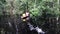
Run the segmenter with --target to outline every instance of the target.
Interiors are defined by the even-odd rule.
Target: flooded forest
[[[60,0],[0,0],[0,34],[60,34]]]

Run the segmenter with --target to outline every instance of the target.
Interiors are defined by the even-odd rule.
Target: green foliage
[[[6,18],[2,18],[3,16],[1,17],[1,15],[3,15],[4,10],[5,12],[4,14],[9,15],[10,16],[10,12],[12,12],[12,15],[14,13],[14,16],[12,17],[14,19],[14,17],[17,17],[15,19],[17,19],[18,18],[18,20],[19,20],[20,17],[18,17],[18,14],[20,16],[20,14],[22,14],[25,11],[28,5],[28,9],[30,13],[30,16],[32,19],[31,20],[33,21],[34,24],[41,25],[44,24],[46,20],[45,20],[47,18],[48,19],[48,17],[57,17],[60,16],[60,4],[59,4],[60,2],[59,2],[60,0],[0,0],[0,17],[2,18],[2,20]],[[7,18],[8,20],[7,21],[11,19],[9,17]],[[27,4],[28,1],[28,4]],[[11,5],[11,4],[13,4]],[[12,6],[12,5],[14,5]],[[12,9],[13,8],[13,9]],[[5,16],[4,16],[5,17]],[[6,16],[7,17],[7,16]],[[8,18],[9,18],[9,19]],[[16,21],[15,21],[16,22]],[[18,22],[18,21],[17,21]],[[20,22],[20,21],[19,21]],[[53,24],[54,25],[54,24]],[[53,29],[53,28],[52,28]],[[56,28],[55,29],[56,29]]]
[[[31,10],[30,11],[32,15],[31,16],[32,16],[35,15],[33,16],[38,16],[39,12],[40,11],[36,8]]]
[[[4,0],[0,0],[0,15],[2,15],[3,7],[4,9],[5,5],[6,1]]]
[[[59,7],[58,0],[14,0],[13,3],[14,9],[13,7],[14,10],[13,11],[15,15],[17,14],[21,14],[25,11],[27,6],[28,6],[28,9],[30,13],[31,18],[34,18],[34,21],[36,19],[37,20],[38,15],[40,17],[44,16],[43,13],[44,10],[46,14],[44,15],[52,17],[51,16],[52,14],[52,16],[56,17],[60,15]],[[2,13],[4,7],[7,13],[8,14],[9,14],[11,6],[9,2],[11,2],[9,0],[5,1],[6,0],[0,0],[0,16]],[[27,3],[28,1],[28,5]],[[48,15],[49,13],[50,15]],[[38,18],[38,20],[39,20],[39,19]]]

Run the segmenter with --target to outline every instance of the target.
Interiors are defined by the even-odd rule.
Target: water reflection
[[[29,22],[28,24],[31,32],[33,29],[35,31],[39,34],[45,34],[45,32],[40,28],[38,26],[34,28],[33,25],[32,26]]]

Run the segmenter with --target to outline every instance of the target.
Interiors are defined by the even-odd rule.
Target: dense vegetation
[[[10,27],[8,27],[8,25],[5,24],[8,24],[9,22],[13,24],[14,23],[16,25],[22,22],[20,17],[21,17],[21,14],[23,14],[24,12],[29,11],[30,12],[30,18],[31,18],[32,22],[31,22],[33,25],[36,25],[43,28],[44,30],[50,32],[50,34],[53,34],[52,32],[54,32],[54,34],[59,34],[60,33],[60,0],[0,0],[0,31],[3,30],[4,28],[8,27],[9,29]],[[8,29],[5,29],[5,30],[8,30]],[[19,26],[21,26],[20,24]],[[12,29],[14,31],[14,29]],[[14,28],[14,25],[13,28]],[[29,6],[27,7],[27,6]],[[28,9],[27,9],[28,8]],[[57,18],[58,18],[58,19]],[[22,24],[23,24],[23,23]],[[23,27],[23,26],[22,26]]]

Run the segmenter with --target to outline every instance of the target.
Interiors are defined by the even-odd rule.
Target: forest
[[[0,0],[0,34],[60,34],[60,0]],[[40,31],[38,31],[39,28],[41,28],[45,33],[40,33]],[[32,30],[33,27],[33,30]],[[31,29],[31,30],[30,29]],[[31,31],[32,30],[32,31]]]

